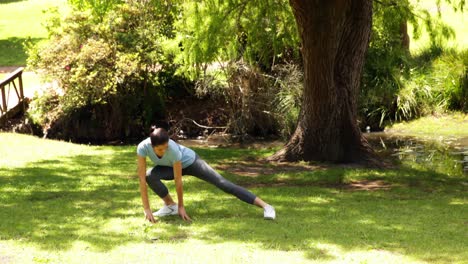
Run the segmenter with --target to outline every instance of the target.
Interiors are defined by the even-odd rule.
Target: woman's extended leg
[[[275,212],[274,208],[246,189],[231,182],[223,177],[204,161],[197,156],[193,164],[183,170],[182,175],[192,175],[213,184],[222,190],[235,196],[246,203],[253,204],[264,209],[264,217],[267,219],[275,219]],[[168,180],[174,180],[173,167],[157,166],[147,172],[147,182],[150,187],[157,195],[163,199],[166,205],[166,206],[154,214],[161,216],[172,214],[176,212],[177,207],[171,196],[170,196],[167,188],[161,181],[161,179]]]
[[[252,193],[246,189],[231,182],[223,177],[210,166],[203,160],[197,156],[193,164],[188,167],[184,170],[184,175],[189,174],[208,182],[216,186],[227,193],[231,194],[235,196],[246,203],[253,204],[260,207],[264,208],[269,205]]]

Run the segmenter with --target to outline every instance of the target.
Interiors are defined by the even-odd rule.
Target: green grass
[[[246,187],[275,206],[277,210],[277,221],[263,221],[261,210],[241,202],[206,183],[190,176],[184,177],[186,209],[194,220],[191,225],[175,217],[161,219],[155,226],[144,222],[138,188],[135,164],[135,146],[88,146],[0,132],[0,257],[0,262],[29,263],[152,263],[156,260],[161,263],[329,263],[417,263],[422,262],[445,263],[465,263],[468,258],[466,238],[468,234],[466,225],[468,218],[466,177],[458,170],[442,171],[416,163],[402,163],[401,168],[389,170],[374,170],[340,167],[299,172],[285,172],[251,177],[220,171],[226,178]],[[250,156],[261,157],[273,153],[273,149],[196,149],[199,155],[213,165],[240,161]],[[390,190],[356,191],[339,187],[348,182],[379,179],[393,185]],[[152,208],[157,209],[162,204],[155,195],[150,194]],[[173,195],[174,183],[166,182]]]
[[[443,136],[447,136],[468,137],[468,115],[461,113],[452,113],[439,116],[430,116],[422,117],[418,119],[408,122],[403,122],[395,124],[388,128],[389,132],[411,135]]]
[[[0,1],[0,66],[17,66],[26,64],[27,55],[23,47],[23,43],[28,40],[36,42],[47,37],[47,32],[43,25],[46,15],[43,11],[55,6],[59,5],[63,6],[67,0],[28,0],[26,1]]]

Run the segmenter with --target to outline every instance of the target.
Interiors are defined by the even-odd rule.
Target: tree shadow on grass
[[[18,2],[22,2],[26,0],[0,0],[0,5],[2,4],[6,4]]]
[[[277,220],[273,222],[261,220],[261,212],[244,208],[233,201],[221,207],[211,204],[195,204],[188,207],[205,207],[204,210],[191,210],[197,222],[202,223],[206,231],[198,233],[193,237],[213,243],[233,241],[260,244],[262,248],[285,251],[303,251],[306,257],[313,259],[326,259],[340,257],[332,251],[335,246],[338,250],[338,254],[356,250],[381,250],[423,259],[427,261],[438,261],[455,262],[464,259],[463,249],[466,245],[463,234],[459,232],[466,224],[466,206],[453,204],[452,197],[436,197],[429,195],[409,195],[404,193],[364,192],[338,192],[334,189],[311,187],[285,187],[255,192],[274,205],[277,210]],[[321,248],[320,244],[332,245],[331,249]],[[315,203],[310,197],[319,197]],[[213,217],[213,215],[224,216],[221,218]]]
[[[129,170],[128,151],[113,153],[108,159],[95,155],[82,155],[66,157],[61,157],[56,160],[44,160],[27,164],[27,166],[20,168],[3,169],[0,173],[0,185],[4,189],[0,195],[0,240],[10,239],[31,242],[43,249],[65,249],[70,248],[73,242],[79,240],[90,243],[96,250],[108,250],[118,245],[132,241],[137,241],[141,238],[135,235],[138,229],[126,229],[121,231],[108,228],[109,221],[126,222],[136,216],[134,199],[138,197],[137,181],[130,179]]]
[[[22,38],[13,37],[5,39],[0,39],[0,50],[3,52],[0,52],[0,66],[22,66],[26,65],[26,63],[28,56],[24,47],[25,42],[35,43],[39,42],[42,38]]]
[[[109,147],[103,147],[104,155],[78,155],[34,162],[20,168],[6,168],[0,172],[0,220],[0,239],[30,242],[39,248],[47,250],[67,250],[77,241],[87,242],[94,250],[107,251],[130,242],[173,243],[182,243],[188,239],[197,239],[209,243],[237,242],[242,243],[252,243],[265,250],[300,251],[308,259],[330,260],[339,258],[340,254],[356,250],[382,250],[430,261],[450,262],[463,260],[464,236],[463,231],[466,225],[466,204],[455,203],[457,199],[462,199],[466,189],[459,178],[449,178],[445,175],[434,172],[404,168],[386,171],[341,168],[295,173],[290,176],[290,185],[272,187],[250,188],[255,194],[277,207],[277,221],[265,221],[259,208],[245,204],[204,182],[193,177],[185,178],[186,206],[188,213],[195,221],[191,224],[184,223],[177,217],[160,219],[157,225],[148,225],[143,233],[143,222],[135,168],[135,157],[134,148],[114,148],[109,154]],[[365,191],[353,191],[332,185],[324,187],[323,182],[343,182],[351,172],[363,179],[382,179],[396,184],[389,190]],[[283,175],[261,176],[257,179],[221,172],[225,177],[242,185],[250,181],[270,183]],[[207,163],[216,162],[217,157],[226,156],[223,150],[211,150]],[[169,189],[173,192],[173,183],[168,182]],[[150,200],[158,199],[154,194],[150,194]],[[246,153],[239,151],[237,159]]]
[[[247,207],[243,204],[204,183],[194,181],[190,183],[198,190],[213,190],[211,191],[197,191],[207,200],[191,201],[187,206],[197,224],[204,227],[202,232],[198,231],[190,237],[212,243],[235,242],[260,244],[264,249],[287,251],[303,251],[305,257],[312,259],[327,260],[340,258],[342,254],[352,251],[371,251],[377,254],[394,254],[396,258],[403,255],[429,261],[452,262],[461,261],[467,257],[463,250],[466,245],[463,234],[459,233],[466,225],[466,204],[461,204],[456,201],[462,199],[467,190],[463,177],[453,177],[428,169],[416,169],[400,164],[399,168],[388,170],[377,170],[337,168],[321,169],[316,171],[293,173],[285,184],[280,175],[242,176],[231,173],[222,173],[225,177],[241,185],[255,187],[262,183],[261,188],[252,188],[253,192],[276,207],[278,216],[276,222],[264,221],[260,212],[253,207]],[[389,188],[366,191],[347,188],[345,183],[350,172],[363,180],[381,180],[392,184]],[[280,187],[274,184],[278,181],[284,183]]]

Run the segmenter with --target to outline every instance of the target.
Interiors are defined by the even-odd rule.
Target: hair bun
[[[156,125],[152,125],[150,131],[150,133],[153,133],[154,131],[155,129],[156,131],[157,127]]]

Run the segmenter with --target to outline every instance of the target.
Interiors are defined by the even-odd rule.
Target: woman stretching
[[[138,164],[138,172],[140,184],[140,189],[145,216],[148,221],[155,223],[154,215],[160,217],[171,215],[179,215],[184,220],[191,221],[184,207],[182,175],[191,175],[208,182],[219,188],[225,192],[233,195],[244,202],[255,205],[264,209],[264,218],[272,220],[275,219],[275,212],[274,207],[266,203],[249,191],[225,179],[196,154],[192,149],[182,146],[170,139],[166,130],[162,128],[156,128],[153,126],[149,137],[138,144],[137,148]],[[156,212],[152,213],[149,204],[146,183],[164,202],[164,206]],[[174,180],[177,194],[178,204],[175,203],[169,193],[167,188],[160,180]],[[147,171],[146,168],[146,157],[149,157],[155,166]]]

